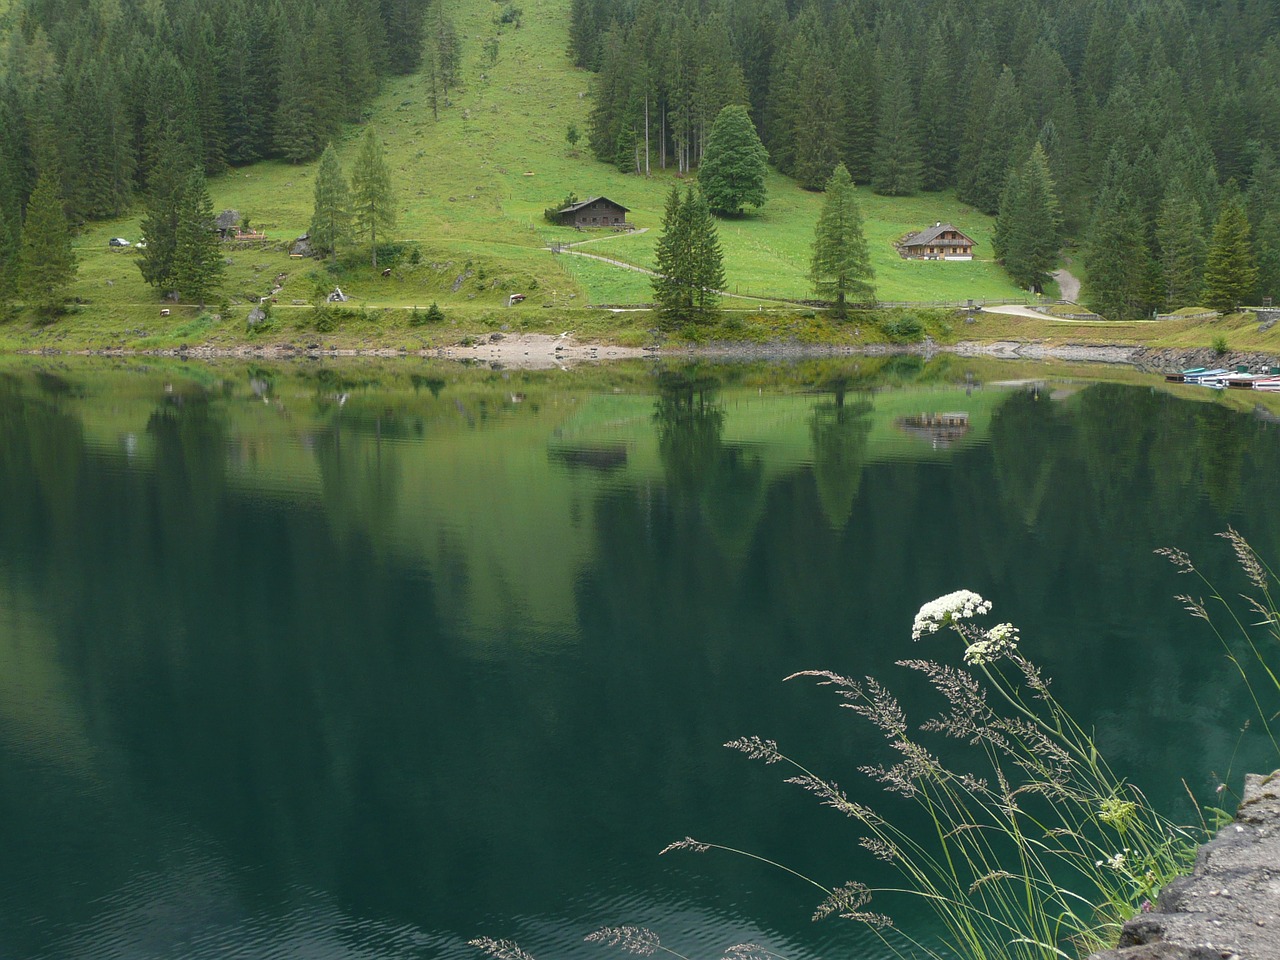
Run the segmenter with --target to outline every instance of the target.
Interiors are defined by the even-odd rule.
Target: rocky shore
[[[1265,777],[1253,775],[1246,778],[1244,793],[1235,821],[1222,828],[1214,839],[1200,848],[1192,874],[1165,886],[1152,910],[1125,923],[1118,948],[1093,955],[1089,960],[1280,960],[1280,770]]]

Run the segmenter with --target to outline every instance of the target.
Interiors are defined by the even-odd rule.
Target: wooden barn
[[[899,252],[904,258],[913,259],[944,260],[971,260],[973,256],[974,241],[951,224],[938,222],[932,227],[906,236],[899,245]]]
[[[563,208],[559,211],[560,221],[562,225],[580,228],[599,227],[627,227],[626,216],[629,209],[604,197],[594,197]]]

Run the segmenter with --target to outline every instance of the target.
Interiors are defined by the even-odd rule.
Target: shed
[[[938,221],[934,226],[918,232],[907,235],[899,244],[899,252],[904,258],[913,259],[948,260],[971,260],[976,242],[951,224]]]
[[[238,232],[238,228],[242,221],[242,216],[236,209],[226,209],[215,218],[215,226],[220,237],[225,238]]]
[[[605,197],[598,196],[562,208],[559,212],[560,221],[562,225],[580,228],[595,227],[619,227],[627,225],[626,218],[629,209]]]

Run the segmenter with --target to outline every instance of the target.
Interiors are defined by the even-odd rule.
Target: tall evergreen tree
[[[224,257],[215,228],[213,206],[203,171],[197,168],[186,179],[178,199],[178,225],[173,259],[172,282],[180,297],[203,307],[210,296],[221,284],[225,275]]]
[[[922,168],[919,130],[913,99],[910,74],[904,57],[897,53],[891,53],[881,71],[882,87],[871,185],[876,193],[889,196],[907,196],[919,191],[922,180]]]
[[[174,264],[182,207],[182,195],[191,172],[197,168],[198,164],[189,146],[175,130],[169,129],[158,134],[159,143],[153,168],[149,176],[146,203],[141,225],[142,239],[145,245],[137,262],[145,282],[166,295],[174,289]]]
[[[709,318],[719,301],[719,291],[724,285],[723,257],[713,217],[705,200],[694,186],[690,184],[683,197],[674,185],[667,201],[663,221],[663,232],[655,250],[656,270],[653,286],[661,321],[668,329],[680,323],[704,321]]]
[[[995,229],[994,245],[997,258],[1001,259],[1011,278],[1021,287],[1040,292],[1051,279],[1061,243],[1061,214],[1044,149],[1037,142],[1025,163],[1009,176],[1002,198]]]
[[[1200,207],[1195,198],[1180,182],[1174,181],[1162,202],[1157,220],[1157,238],[1165,309],[1171,311],[1199,303],[1205,248]]]
[[[744,105],[723,107],[713,126],[698,172],[698,184],[712,211],[720,214],[737,215],[747,205],[759,208],[766,200],[767,153]]]
[[[1085,264],[1088,277],[1085,299],[1089,308],[1109,319],[1140,319],[1150,312],[1148,281],[1151,266],[1143,225],[1134,205],[1121,188],[1105,194],[1096,204],[1085,254]]]
[[[1255,289],[1258,277],[1258,270],[1250,243],[1250,228],[1242,200],[1238,194],[1229,197],[1222,205],[1207,253],[1203,281],[1205,303],[1224,313],[1233,312]]]
[[[351,200],[348,186],[332,143],[326,146],[319,163],[314,190],[314,208],[309,230],[310,242],[316,253],[336,257],[339,246],[347,242],[351,233]]]
[[[1254,164],[1248,198],[1248,210],[1252,233],[1253,246],[1259,271],[1257,291],[1257,303],[1267,297],[1280,298],[1280,166],[1269,148],[1262,147]]]
[[[351,181],[351,205],[355,234],[361,238],[368,238],[371,246],[373,267],[377,269],[377,247],[379,230],[385,236],[396,224],[395,200],[390,172],[381,143],[374,127],[370,126],[366,130],[352,168]]]
[[[838,164],[828,182],[822,208],[816,225],[811,261],[810,278],[816,293],[825,299],[834,299],[837,316],[845,317],[848,302],[873,303],[875,299],[874,275],[867,243],[863,231],[862,218],[851,178],[844,164]]]
[[[691,291],[685,280],[686,265],[689,259],[688,231],[683,222],[681,193],[678,186],[673,184],[666,201],[662,223],[662,231],[655,248],[655,273],[652,284],[660,318],[664,327],[671,329],[676,323],[688,320],[692,311]]]
[[[59,311],[66,298],[66,292],[76,273],[76,263],[71,243],[71,236],[58,186],[59,179],[55,172],[45,171],[39,178],[28,202],[23,228],[17,275],[19,291],[27,305],[46,317],[50,317]]]

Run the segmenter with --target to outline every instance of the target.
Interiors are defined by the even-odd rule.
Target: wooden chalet
[[[975,241],[949,223],[938,222],[932,227],[906,236],[899,245],[899,253],[906,259],[949,260],[972,260]]]
[[[629,209],[604,197],[594,197],[563,208],[559,211],[560,223],[566,226],[573,226],[579,229],[593,227],[627,227],[626,216]]]

